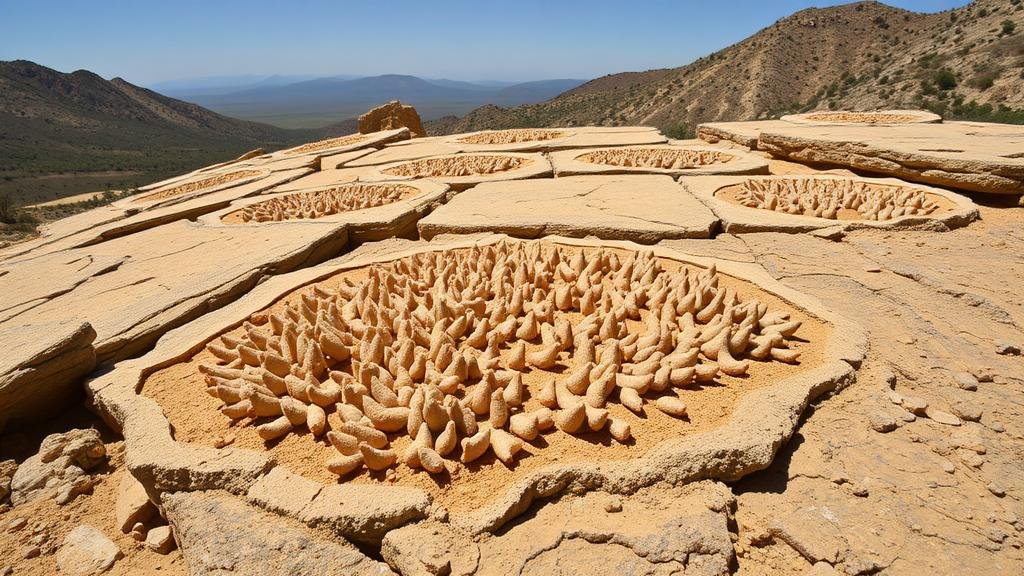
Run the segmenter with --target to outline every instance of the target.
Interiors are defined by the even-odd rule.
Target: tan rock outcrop
[[[360,116],[358,122],[358,129],[361,134],[365,134],[404,127],[408,128],[413,138],[426,136],[420,117],[413,106],[407,105],[402,105],[400,101],[395,100],[372,109]]]

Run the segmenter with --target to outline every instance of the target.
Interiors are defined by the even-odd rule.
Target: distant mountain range
[[[585,80],[569,79],[545,80],[512,84],[500,82],[470,82],[441,79],[429,80],[413,76],[389,74],[369,77],[339,76],[289,81],[289,77],[250,78],[248,83],[236,84],[234,90],[222,78],[218,86],[216,77],[206,85],[163,84],[154,86],[169,95],[184,99],[225,115],[292,128],[313,128],[357,116],[371,108],[395,99],[414,106],[425,121],[451,115],[461,115],[485,104],[507,107],[544,101],[582,84]]]
[[[108,81],[89,71],[62,73],[28,61],[0,62],[0,193],[9,194],[17,204],[53,199],[83,192],[140,185],[236,156],[255,148],[275,149],[332,135],[353,125],[313,130],[292,130],[226,117],[193,104],[170,98],[118,78]]]
[[[932,14],[912,12],[869,0],[827,8],[802,10],[729,47],[677,68],[615,74],[598,78],[544,102],[513,107],[486,105],[461,118],[449,117],[425,124],[428,133],[437,134],[501,128],[586,125],[650,125],[676,137],[691,136],[700,122],[748,120],[776,117],[784,113],[823,109],[928,108],[948,118],[1024,123],[1024,2],[1001,0],[976,0],[963,7]]]

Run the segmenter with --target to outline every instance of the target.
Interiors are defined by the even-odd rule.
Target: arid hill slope
[[[512,108],[483,107],[460,119],[449,118],[430,124],[427,132],[442,133],[522,126],[617,125],[640,124],[655,126],[674,136],[689,135],[700,122],[767,118],[788,112],[816,109],[928,108],[952,117],[1015,121],[1015,111],[1024,107],[1024,5],[1020,0],[977,0],[962,8],[935,14],[918,14],[875,2],[860,2],[831,8],[803,10],[781,20],[741,42],[680,68],[617,74],[601,77],[543,103]]]
[[[87,70],[64,73],[27,61],[0,62],[0,192],[12,195],[16,203],[35,200],[47,200],[85,191],[142,184],[228,158],[258,147],[273,148],[318,138],[324,131],[291,130],[225,117],[193,104],[169,98],[117,78],[108,81]]]

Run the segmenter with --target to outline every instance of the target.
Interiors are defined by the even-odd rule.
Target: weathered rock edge
[[[559,177],[579,175],[618,174],[662,174],[676,177],[684,175],[768,174],[769,172],[768,161],[764,158],[740,149],[713,146],[689,141],[671,141],[667,144],[630,146],[611,146],[595,148],[565,150],[553,152],[549,155],[555,174]],[[616,150],[631,150],[633,149],[686,150],[701,152],[715,152],[731,156],[729,161],[690,168],[629,167],[609,164],[601,164],[578,160],[577,158],[592,152]]]
[[[380,183],[389,181],[404,182],[420,180],[429,180],[446,184],[456,191],[461,191],[484,182],[550,177],[553,174],[551,164],[546,156],[540,153],[522,152],[472,152],[466,153],[445,154],[401,161],[367,167],[367,172],[359,177],[360,182]],[[401,165],[424,160],[473,156],[477,155],[492,156],[505,156],[528,160],[525,164],[510,170],[486,174],[475,174],[460,176],[427,176],[423,177],[399,176],[387,173],[386,171]]]
[[[363,184],[354,182],[314,187],[241,199],[233,202],[227,207],[199,218],[199,223],[209,226],[267,226],[313,224],[326,222],[343,223],[347,226],[349,242],[380,241],[387,238],[415,236],[418,221],[450,199],[452,195],[448,185],[427,179],[393,182],[419,190],[416,196],[379,206],[329,215],[314,219],[298,219],[268,222],[256,222],[229,224],[222,222],[223,218],[248,206],[277,198],[326,190],[352,184]],[[374,184],[388,184],[392,182],[379,182]]]
[[[942,117],[934,113],[922,110],[899,110],[846,111],[840,110],[820,110],[797,114],[785,115],[780,117],[781,121],[797,124],[804,124],[822,126],[900,126],[910,124],[921,124],[942,123]],[[825,114],[844,114],[877,114],[910,117],[914,119],[902,122],[882,122],[870,123],[851,121],[831,121],[815,120],[814,116]]]
[[[852,180],[869,184],[897,186],[916,189],[945,198],[954,204],[952,211],[937,215],[910,215],[882,221],[860,220],[834,220],[786,213],[742,206],[719,198],[716,193],[724,187],[740,184],[752,177],[729,176],[683,177],[679,179],[681,185],[714,212],[721,222],[724,232],[731,233],[782,232],[797,233],[828,229],[838,229],[846,231],[868,228],[872,229],[895,230],[925,229],[936,231],[946,231],[965,226],[979,218],[979,212],[973,201],[966,197],[947,190],[906,182],[893,178],[850,177],[822,174],[818,175],[787,175],[754,177],[761,180]]]
[[[899,178],[904,180],[974,192],[1019,195],[1024,193],[1024,168],[1018,159],[992,156],[978,153],[966,158],[952,158],[941,153],[891,147],[869,139],[854,138],[849,140],[807,131],[812,126],[798,127],[798,131],[761,132],[758,141],[758,148],[775,156],[807,164],[822,164],[840,166]]]
[[[860,326],[824,308],[817,300],[780,284],[758,265],[689,255],[663,246],[647,247],[624,241],[593,241],[552,236],[543,240],[569,246],[653,250],[655,256],[705,266],[714,262],[722,273],[753,283],[826,322],[833,328],[824,345],[827,359],[822,365],[746,395],[739,403],[728,421],[717,428],[657,445],[642,457],[628,461],[547,466],[514,483],[491,503],[475,512],[451,516],[451,523],[462,532],[476,534],[496,530],[528,508],[536,500],[568,492],[582,493],[593,489],[624,494],[662,481],[677,485],[703,479],[734,480],[768,466],[779,448],[790,438],[810,400],[850,383],[867,350],[867,337]],[[110,425],[124,434],[128,467],[157,500],[161,492],[224,489],[237,494],[247,492],[277,465],[269,454],[232,448],[217,449],[174,441],[169,423],[156,402],[138,392],[147,377],[155,371],[185,360],[204,348],[205,343],[296,289],[342,272],[422,252],[455,249],[515,240],[503,235],[485,235],[467,239],[446,239],[439,242],[398,245],[395,249],[353,255],[349,259],[271,278],[241,299],[165,335],[148,355],[118,364],[113,370],[90,381],[87,386],[96,410]],[[264,501],[263,506],[308,522],[331,527],[344,537],[365,540],[366,535],[345,528],[372,525],[376,535],[426,516],[432,499],[425,491],[402,487],[389,487],[402,495],[393,503],[380,497],[381,487],[373,485],[338,484],[315,489],[310,503],[297,508]],[[325,506],[331,501],[376,503],[376,517],[353,524],[343,513],[330,514],[343,506]],[[293,493],[280,494],[280,500],[293,501]]]

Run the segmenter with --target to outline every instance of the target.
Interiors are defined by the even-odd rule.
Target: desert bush
[[[945,91],[953,89],[957,86],[957,81],[955,76],[951,70],[947,69],[940,69],[933,78],[935,86],[940,90]]]

